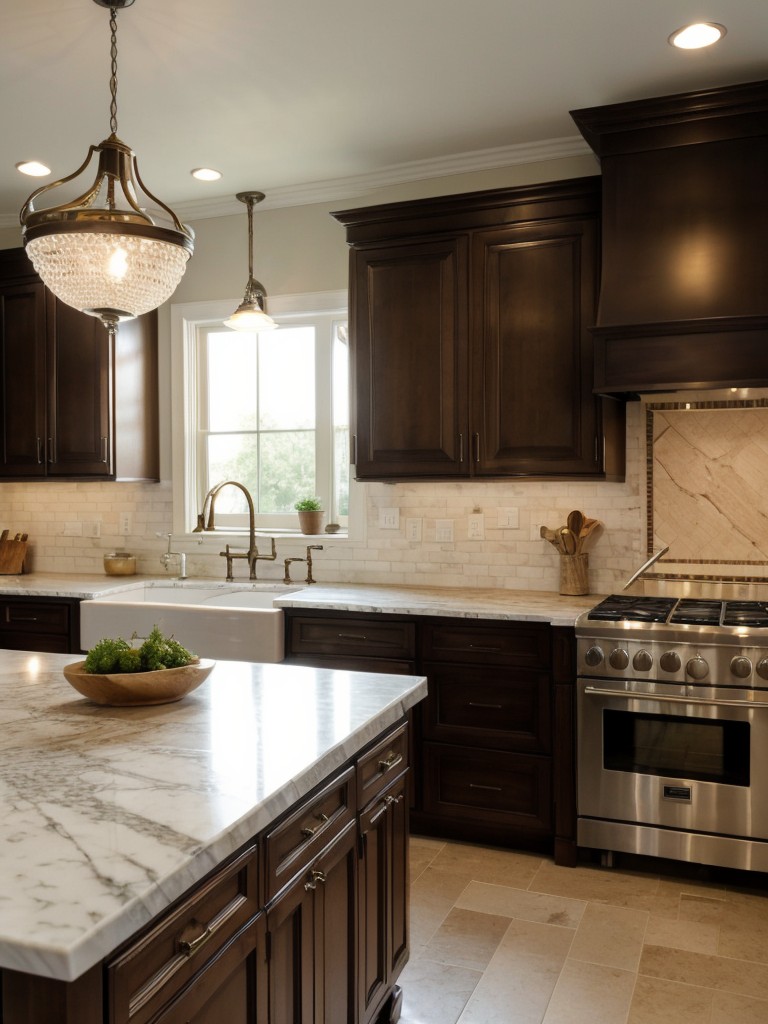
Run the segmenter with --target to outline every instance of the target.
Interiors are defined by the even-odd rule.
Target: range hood
[[[570,116],[601,161],[603,185],[602,212],[602,276],[596,323],[592,330],[595,340],[595,392],[618,396],[675,389],[768,386],[768,81],[573,111]]]

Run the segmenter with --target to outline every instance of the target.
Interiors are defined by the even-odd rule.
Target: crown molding
[[[405,183],[514,166],[594,154],[580,134],[535,142],[479,150],[432,159],[396,164],[379,170],[341,178],[270,188],[264,201],[259,204],[259,210],[275,209],[350,200],[377,190]],[[174,202],[168,199],[177,216],[186,222],[242,214],[242,206],[233,195],[202,200]],[[18,215],[0,216],[0,227],[11,227],[18,223]]]

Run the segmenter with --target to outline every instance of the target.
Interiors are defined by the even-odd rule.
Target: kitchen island
[[[0,966],[3,970],[3,1024],[88,1024],[146,1019],[212,1021],[205,1010],[156,1013],[164,998],[175,1005],[192,991],[197,974],[204,976],[206,999],[211,995],[212,970],[188,966],[206,941],[215,952],[221,934],[220,962],[271,927],[270,913],[296,885],[311,896],[324,852],[359,830],[360,814],[384,793],[384,785],[407,766],[407,713],[427,692],[424,678],[230,662],[219,663],[204,684],[178,704],[115,709],[89,703],[69,687],[61,672],[72,656],[5,651],[0,655],[3,683],[0,699],[0,801]],[[168,944],[163,925],[199,891],[214,904],[217,884],[235,888],[208,922],[196,904],[171,944],[170,956],[121,1004],[124,980],[149,947],[147,936]],[[242,1020],[266,1021],[266,997],[256,996],[253,972],[266,971],[272,1005],[281,998],[279,986],[288,979],[250,958],[251,967],[239,975],[245,988]],[[228,906],[239,930],[227,937]],[[275,935],[285,917],[281,910],[273,915]],[[326,1020],[319,1006],[304,1019]],[[365,845],[349,838],[356,858]],[[350,861],[352,875],[367,876]],[[344,1019],[359,1020],[355,1006]],[[406,846],[389,846],[394,856]],[[349,923],[358,911],[354,898]]]

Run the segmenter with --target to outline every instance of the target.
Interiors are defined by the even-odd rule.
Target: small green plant
[[[298,511],[322,511],[322,502],[317,496],[312,498],[307,498],[297,501],[293,507]]]
[[[83,670],[93,673],[127,673],[156,670],[184,666],[195,660],[196,656],[190,652],[171,637],[165,637],[156,625],[141,646],[136,648],[123,638],[103,638],[87,653]],[[135,633],[131,639],[136,640]]]

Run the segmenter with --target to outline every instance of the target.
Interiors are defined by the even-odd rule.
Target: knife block
[[[585,595],[589,593],[588,567],[588,553],[584,552],[572,555],[560,554],[560,594],[570,596]]]
[[[27,547],[27,542],[19,540],[2,540],[0,543],[0,575],[10,575],[21,574],[23,571]]]

